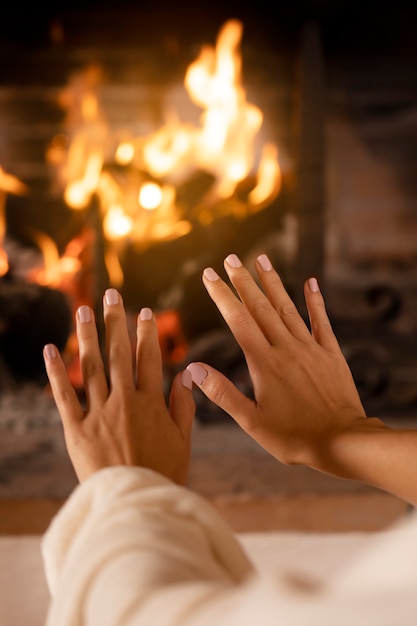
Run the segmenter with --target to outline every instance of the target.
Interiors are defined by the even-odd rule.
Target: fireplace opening
[[[167,380],[190,358],[208,359],[250,394],[250,386],[243,359],[200,283],[202,268],[211,264],[221,273],[224,256],[235,251],[250,265],[259,252],[267,252],[306,319],[301,286],[307,275],[317,274],[327,298],[329,312],[368,411],[413,411],[415,406],[417,265],[414,165],[415,151],[416,52],[413,35],[414,11],[405,18],[400,8],[377,12],[354,2],[277,4],[275,17],[262,2],[255,8],[213,5],[209,11],[194,7],[170,8],[162,2],[157,8],[92,3],[64,6],[54,13],[38,11],[21,15],[11,10],[0,29],[0,107],[1,281],[5,293],[22,291],[15,303],[27,302],[25,290],[37,290],[60,321],[55,340],[64,351],[75,387],[82,388],[70,318],[78,305],[86,302],[95,308],[100,325],[101,296],[107,286],[116,286],[122,293],[133,323],[138,308],[150,305],[157,313]],[[13,378],[42,381],[42,360],[36,344],[36,370],[17,371],[4,347],[2,354]],[[199,397],[199,417],[204,423],[226,418]],[[223,99],[233,85],[232,106]],[[13,310],[13,300],[7,296],[4,311]],[[213,129],[223,128],[223,140],[216,136]],[[238,116],[231,121],[228,117],[233,106]],[[18,345],[15,334],[9,345]],[[34,312],[32,303],[22,306]]]

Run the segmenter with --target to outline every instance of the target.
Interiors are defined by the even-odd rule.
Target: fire
[[[39,249],[42,255],[43,262],[41,267],[33,268],[27,275],[27,280],[46,286],[67,291],[66,286],[68,281],[73,279],[77,272],[81,271],[82,265],[79,255],[80,250],[75,244],[75,240],[71,241],[68,245],[63,255],[60,256],[58,249],[53,239],[44,233],[33,229],[31,231],[32,239]]]
[[[163,198],[163,193],[162,189],[158,184],[154,183],[144,183],[141,187],[139,191],[139,195],[138,199],[139,203],[144,209],[151,210],[155,209],[160,206]]]
[[[204,46],[196,61],[190,65],[185,77],[185,84],[193,102],[203,108],[201,119],[201,129],[197,144],[197,161],[199,166],[214,173],[218,181],[218,193],[220,197],[226,198],[232,195],[238,182],[247,177],[253,167],[254,161],[253,141],[262,124],[263,116],[259,108],[247,102],[245,92],[241,84],[241,57],[239,51],[239,46],[242,35],[242,24],[236,20],[231,20],[224,25],[219,34],[215,48]]]
[[[6,232],[6,224],[5,211],[7,194],[10,193],[17,195],[24,195],[27,191],[26,186],[18,179],[12,175],[5,172],[0,165],[0,277],[6,275],[9,270],[9,265],[7,252],[4,248],[4,243]]]
[[[57,171],[65,202],[75,210],[86,210],[95,196],[98,202],[105,241],[105,262],[113,284],[122,285],[123,277],[119,254],[128,244],[140,249],[161,241],[182,237],[192,231],[194,219],[204,225],[233,210],[233,200],[239,183],[250,178],[254,183],[243,206],[247,216],[269,205],[280,192],[281,178],[277,147],[271,144],[264,145],[259,163],[255,162],[255,139],[263,123],[263,115],[260,109],[248,101],[242,83],[242,62],[240,49],[243,27],[239,20],[228,20],[219,31],[215,46],[205,45],[186,71],[184,85],[190,100],[202,110],[198,125],[181,120],[175,111],[167,112],[165,123],[145,136],[119,138],[106,122],[99,100],[100,71],[95,67],[73,77],[59,99],[67,111],[65,131],[54,138],[47,154],[48,161]],[[189,216],[178,198],[178,189],[194,173],[204,172],[212,177],[213,184]],[[238,212],[242,215],[242,203],[240,199]]]

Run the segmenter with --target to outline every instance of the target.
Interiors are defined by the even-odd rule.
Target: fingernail
[[[272,263],[266,254],[261,254],[263,255],[258,256],[257,260],[261,268],[265,271],[269,271],[273,269]]]
[[[153,317],[153,313],[151,309],[147,307],[145,307],[141,309],[139,316],[142,321],[144,321],[151,320]]]
[[[204,270],[203,274],[206,279],[212,282],[213,282],[219,279],[219,277],[215,270],[210,267]]]
[[[229,254],[231,255],[227,256],[226,261],[228,264],[230,266],[234,268],[242,267],[242,264],[239,258],[236,254]]]
[[[314,277],[312,277],[308,279],[308,286],[310,291],[315,293],[319,291],[319,287],[317,279]]]
[[[118,304],[119,300],[119,295],[117,290],[113,288],[111,288],[106,290],[105,294],[105,298],[107,305],[111,306],[112,305]]]
[[[181,382],[183,386],[190,390],[192,390],[193,383],[192,376],[190,371],[186,369],[182,373],[181,378]]]
[[[192,381],[197,385],[201,385],[204,381],[208,374],[208,372],[202,367],[196,363],[192,363],[187,366],[186,370],[190,372],[191,373]]]
[[[86,323],[91,321],[92,317],[91,310],[89,306],[83,305],[78,308],[78,318],[81,323]]]
[[[53,344],[47,344],[44,348],[44,353],[45,357],[49,360],[54,360],[57,356],[57,350]]]

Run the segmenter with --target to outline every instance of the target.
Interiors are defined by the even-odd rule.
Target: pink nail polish
[[[239,258],[236,254],[230,254],[226,259],[226,263],[227,261],[228,265],[234,268],[237,268],[242,267],[242,264]]]
[[[186,369],[182,373],[181,378],[181,382],[183,386],[190,390],[192,390],[193,384],[192,376],[190,371]]]
[[[219,279],[219,277],[215,270],[209,267],[210,268],[206,268],[203,273],[204,277],[211,282],[214,282]]]
[[[92,317],[91,310],[89,306],[84,305],[79,307],[78,312],[78,318],[81,323],[86,323],[91,321]]]
[[[312,277],[308,279],[308,286],[310,291],[314,293],[315,293],[319,292],[319,288],[317,279],[314,277]]]
[[[257,259],[258,262],[262,270],[267,271],[271,271],[273,268],[272,264],[270,260],[266,254],[261,254]]]
[[[153,317],[153,313],[151,309],[147,307],[145,307],[141,309],[139,316],[142,321],[144,321],[151,320]]]
[[[191,374],[192,380],[196,385],[200,386],[204,381],[208,374],[208,372],[202,367],[196,363],[192,363],[187,366],[186,370],[188,370]]]
[[[112,288],[108,289],[107,289],[105,293],[105,297],[107,305],[111,306],[112,305],[118,304],[119,300],[119,295],[116,289]]]
[[[57,350],[53,344],[47,344],[44,348],[44,353],[45,357],[49,360],[54,360],[57,356]]]

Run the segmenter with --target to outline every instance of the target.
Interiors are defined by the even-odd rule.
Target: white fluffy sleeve
[[[198,596],[213,592],[219,585],[229,587],[244,579],[251,572],[251,565],[227,525],[207,501],[186,489],[175,485],[167,479],[152,471],[140,468],[115,467],[103,470],[93,475],[78,487],[52,522],[43,540],[42,547],[46,575],[52,598],[48,622],[50,626],[73,625],[116,626],[134,623],[151,625],[140,618],[141,612],[146,613],[146,606],[160,591],[181,587],[183,601],[179,607],[174,599],[169,601],[170,615],[164,615],[161,625],[182,624],[187,603],[184,593],[193,603]]]
[[[231,531],[208,502],[186,489],[179,487],[153,471],[137,468],[118,467],[99,471],[77,488],[53,521],[43,541],[42,548],[47,578],[52,597],[46,626],[252,626],[257,623],[266,626],[379,626],[415,626],[417,622],[417,517],[388,537],[370,539],[369,550],[326,585],[316,586],[290,575],[288,571],[277,571],[267,577],[255,573]]]

